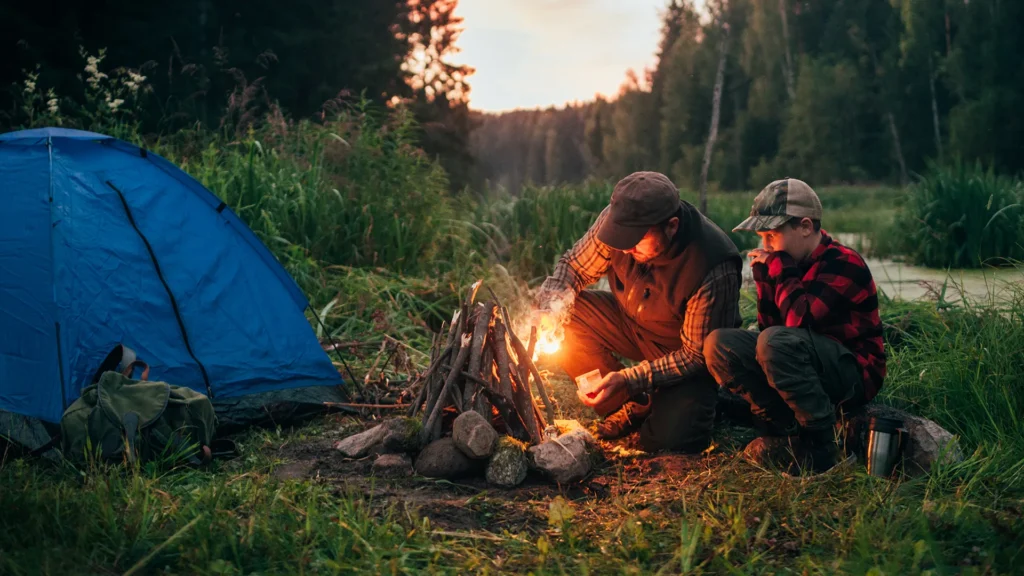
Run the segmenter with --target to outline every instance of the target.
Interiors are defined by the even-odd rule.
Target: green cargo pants
[[[765,422],[777,433],[794,433],[797,425],[805,430],[821,430],[835,425],[838,410],[849,411],[863,404],[863,385],[861,369],[852,352],[834,340],[803,328],[770,327],[760,333],[741,329],[720,329],[712,332],[705,341],[704,354],[707,367],[720,386],[742,397],[750,404],[752,413]]]

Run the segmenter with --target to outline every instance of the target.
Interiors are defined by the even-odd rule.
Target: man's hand
[[[577,390],[578,396],[582,403],[603,415],[609,413],[625,402],[628,398],[626,377],[617,371],[604,375],[600,382],[588,396]]]
[[[758,263],[764,264],[767,260],[771,253],[763,249],[759,248],[755,248],[748,252],[748,256],[750,259],[750,265],[753,266]]]

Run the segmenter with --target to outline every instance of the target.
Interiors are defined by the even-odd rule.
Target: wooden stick
[[[537,331],[536,326],[531,326],[530,337],[530,343],[527,349],[526,354],[527,359],[532,360],[537,337]],[[529,379],[531,375],[528,364],[520,359],[519,366],[519,372],[521,381],[525,383],[529,388]],[[519,355],[518,350],[515,354]]]
[[[432,398],[429,394],[433,377],[441,364],[445,360],[450,356],[454,345],[449,343],[448,347],[435,358],[428,369],[419,379],[424,381],[423,385],[419,394],[410,411],[409,416],[413,416],[419,408],[422,401],[425,399],[429,402],[425,410],[429,411],[432,406]],[[440,337],[438,337],[438,346],[440,343]]]
[[[410,417],[414,416],[419,407],[425,398],[429,382],[429,378],[432,373],[428,370],[426,377],[421,376],[417,381],[425,380],[421,386],[414,400],[411,404],[407,415]],[[430,356],[431,366],[433,367],[438,358],[438,350],[441,338],[441,332],[443,332],[444,324],[442,324],[441,331],[433,335]]]
[[[479,374],[482,363],[484,349],[491,320],[494,314],[494,304],[486,303],[474,306],[472,338],[469,366],[467,372],[473,375]],[[462,411],[472,409],[471,403],[476,385],[473,381],[467,380],[464,386]]]
[[[492,388],[494,385],[492,380],[493,376],[493,352],[492,347],[485,342],[483,358],[481,363],[480,376],[482,383],[477,383],[484,388]],[[492,411],[491,404],[487,396],[482,394],[478,394],[474,409],[490,421],[492,415]],[[490,330],[487,335],[490,336]]]
[[[527,414],[523,416],[523,420],[532,420],[537,427],[535,429],[539,442],[544,441],[544,429],[549,424],[544,421],[544,417],[541,413],[541,409],[537,405],[537,400],[529,391],[529,384],[520,380],[518,372],[512,372],[512,389],[521,389],[521,398],[518,402],[524,404]],[[529,421],[525,422],[529,425]]]
[[[537,388],[545,405],[545,409],[549,420],[554,421],[555,417],[554,407],[549,396],[542,378],[531,357],[526,355],[526,350],[521,341],[516,337],[514,333],[510,333],[514,349],[521,359],[525,357],[525,361],[531,373],[533,374]]]
[[[411,404],[372,404],[350,403],[328,402],[323,402],[324,405],[330,407],[364,408],[375,409],[404,409],[413,405]]]
[[[495,319],[493,347],[495,359],[498,368],[499,382],[499,390],[501,394],[510,399],[513,399],[512,386],[509,373],[510,367],[510,363],[507,339],[505,326],[500,319]]]
[[[499,393],[491,389],[482,386],[479,391],[494,405],[505,424],[507,430],[510,435],[519,440],[526,442],[530,442],[531,438],[527,428],[511,400],[503,396]]]
[[[542,436],[541,429],[537,421],[535,408],[533,402],[529,389],[520,382],[517,372],[510,372],[512,383],[512,398],[518,414],[522,419],[530,435],[530,441],[535,444],[542,441]]]
[[[452,387],[461,373],[462,368],[465,364],[469,356],[472,337],[467,334],[461,336],[460,349],[453,365],[453,370],[450,371],[446,380],[442,388],[437,402],[435,403],[423,428],[424,433],[434,433],[433,428],[442,409],[445,404],[445,400],[452,391]]]

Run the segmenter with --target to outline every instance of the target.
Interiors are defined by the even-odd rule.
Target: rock
[[[334,447],[346,456],[350,458],[360,458],[375,452],[379,452],[382,446],[383,440],[387,432],[383,424],[381,424],[359,433],[350,436],[335,443]]]
[[[458,449],[450,437],[446,437],[428,444],[420,453],[415,462],[415,469],[417,473],[423,476],[434,478],[454,479],[470,474],[477,468],[477,463],[469,458]]]
[[[422,428],[422,422],[418,419],[406,417],[390,418],[383,423],[386,432],[382,442],[384,453],[400,453],[404,452],[413,453],[417,452],[422,446],[420,439],[420,432]]]
[[[515,487],[524,481],[528,470],[528,459],[526,455],[526,445],[508,436],[503,436],[497,442],[492,456],[488,464],[485,476],[488,482],[497,486],[505,488]]]
[[[359,458],[369,455],[386,453],[414,452],[420,448],[419,433],[422,424],[417,420],[410,418],[393,418],[365,431],[355,434],[335,443],[334,447],[350,458]]]
[[[413,474],[413,467],[411,458],[405,454],[382,454],[373,462],[372,469],[377,476],[394,478],[410,476]]]
[[[581,427],[551,440],[546,441],[529,449],[529,453],[535,467],[549,476],[556,482],[562,484],[578,481],[588,475],[592,466],[589,448],[596,442],[589,432]]]
[[[571,419],[567,420],[555,419],[552,424],[558,429],[558,435],[562,435],[567,434],[575,430],[585,428],[577,420]]]
[[[904,421],[903,428],[907,430],[909,437],[909,443],[904,449],[902,460],[904,472],[911,477],[926,474],[935,462],[943,459],[945,463],[956,463],[964,459],[957,437],[931,420],[910,414],[902,410],[882,405],[870,404],[865,408],[865,413],[853,419],[858,436],[854,439],[855,449],[861,457],[866,451],[868,425],[872,417],[890,418]]]
[[[453,440],[455,444],[466,456],[476,459],[482,459],[490,457],[494,450],[498,435],[490,423],[478,412],[470,410],[462,413],[453,422]]]

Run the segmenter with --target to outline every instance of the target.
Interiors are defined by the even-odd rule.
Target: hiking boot
[[[817,475],[828,471],[834,468],[843,461],[840,445],[837,439],[835,427],[829,427],[824,429],[810,430],[805,429],[800,431],[800,450],[796,452],[797,458],[790,470],[791,475]]]
[[[614,440],[627,435],[639,428],[651,411],[651,400],[648,396],[644,404],[637,401],[628,401],[618,410],[609,415],[596,425],[596,430],[598,437],[604,440]]]

